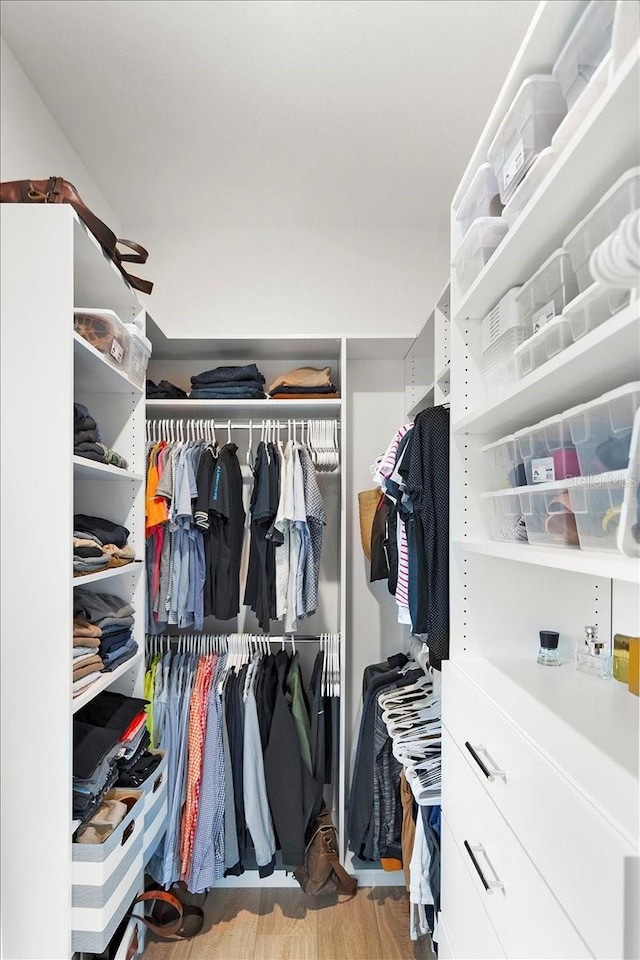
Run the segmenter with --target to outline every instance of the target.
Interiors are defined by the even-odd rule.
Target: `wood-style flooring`
[[[401,887],[359,888],[356,898],[345,902],[313,901],[294,889],[215,889],[210,892],[204,907],[205,921],[202,933],[191,940],[164,943],[149,935],[143,960],[413,960],[432,960],[434,956],[429,936],[412,943],[409,936],[409,904],[407,892]]]

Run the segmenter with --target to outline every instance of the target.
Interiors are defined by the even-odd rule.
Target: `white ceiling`
[[[537,4],[533,0],[184,0],[2,0],[2,34],[114,208],[128,224],[214,223],[221,226],[273,225],[442,227],[447,224],[450,199]]]

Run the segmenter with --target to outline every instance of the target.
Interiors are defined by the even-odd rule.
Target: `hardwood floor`
[[[428,936],[412,943],[409,936],[409,904],[407,892],[401,887],[359,888],[354,900],[343,902],[311,900],[295,889],[217,889],[210,893],[205,905],[205,921],[202,933],[191,941],[163,942],[149,936],[143,960],[432,960],[435,956]]]

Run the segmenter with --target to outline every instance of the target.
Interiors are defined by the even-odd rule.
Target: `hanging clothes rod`
[[[341,426],[340,421],[329,418],[293,419],[287,420],[273,419],[241,421],[231,420],[216,421],[198,418],[194,419],[187,419],[180,417],[147,417],[146,423],[156,423],[168,421],[188,423],[198,426],[203,423],[207,426],[217,430],[236,429],[260,429],[264,424],[265,428],[270,422],[272,427],[285,429],[289,426],[306,427],[308,423],[320,419],[324,422],[334,422],[339,430]]]

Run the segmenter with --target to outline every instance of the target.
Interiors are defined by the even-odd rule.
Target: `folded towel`
[[[271,393],[279,387],[317,387],[331,385],[331,366],[321,368],[303,367],[294,369],[283,374],[276,378],[270,386],[267,392]]]

